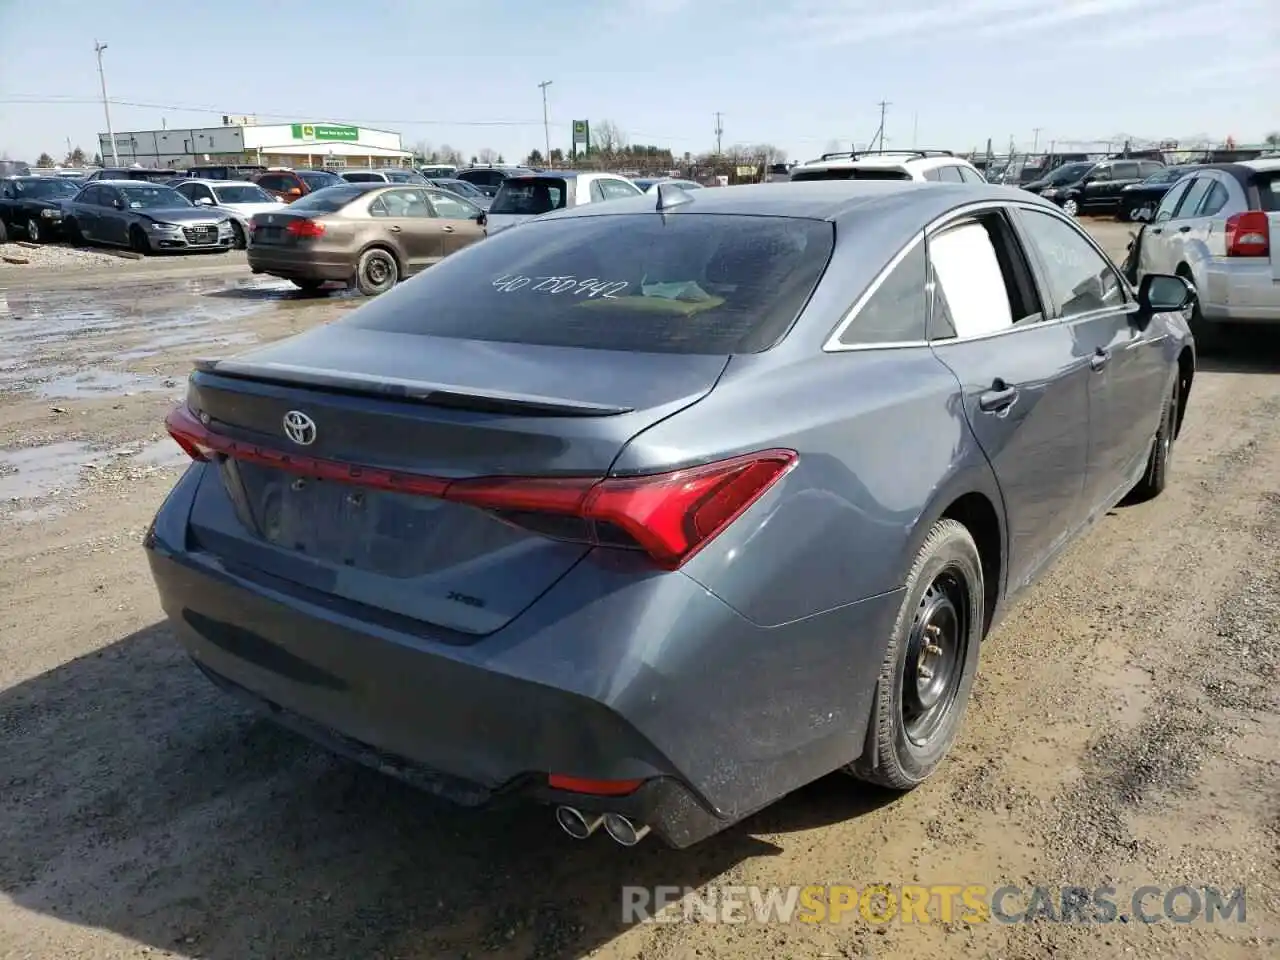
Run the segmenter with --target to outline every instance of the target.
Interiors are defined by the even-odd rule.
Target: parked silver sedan
[[[194,205],[173,188],[141,181],[96,181],[90,183],[65,205],[63,223],[66,234],[70,239],[127,247],[141,253],[169,250],[226,251],[234,245],[232,217],[227,213]]]
[[[169,185],[198,207],[215,208],[232,216],[232,225],[234,236],[234,246],[238,249],[245,249],[250,235],[250,223],[254,215],[259,213],[284,211],[288,205],[251,182],[200,179],[187,179]]]
[[[1190,324],[1202,351],[1220,340],[1226,324],[1268,324],[1280,326],[1280,259],[1275,242],[1280,229],[1280,159],[1260,159],[1235,163],[1210,164],[1194,168],[1164,195],[1151,222],[1144,225],[1132,244],[1129,261],[1130,277],[1136,283],[1149,274],[1175,274],[1193,283],[1197,293]]]

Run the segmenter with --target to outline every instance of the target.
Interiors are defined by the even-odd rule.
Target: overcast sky
[[[541,81],[548,79],[552,145],[568,146],[572,119],[613,120],[630,140],[698,153],[714,145],[715,112],[723,113],[724,144],[770,142],[799,160],[816,155],[833,142],[866,144],[879,124],[879,100],[887,100],[887,146],[970,149],[992,138],[996,146],[1107,139],[1116,133],[1177,138],[1202,133],[1249,143],[1280,127],[1280,0],[794,0],[753,3],[736,0],[492,0],[443,4],[419,0],[312,0],[274,5],[228,0],[207,4],[69,0],[0,0],[0,152],[31,161],[44,150],[61,160],[69,140],[92,154],[104,125],[93,44],[106,41],[106,76],[115,131],[217,125],[223,113],[256,114],[261,122],[346,121],[400,131],[406,145],[447,143],[470,155],[487,146],[514,159],[543,144]]]

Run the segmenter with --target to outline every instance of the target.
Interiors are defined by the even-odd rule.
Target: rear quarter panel
[[[777,367],[767,354],[734,358],[714,391],[698,404],[640,434],[624,451],[614,469],[637,472],[662,460],[710,460],[771,447],[791,448],[800,453],[798,466],[682,569],[754,623],[773,627],[899,589],[927,530],[950,503],[967,492],[983,493],[1002,518],[1002,502],[987,461],[971,438],[955,377],[923,346],[823,354]]]

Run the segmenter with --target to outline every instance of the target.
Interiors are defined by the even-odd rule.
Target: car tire
[[[3,220],[0,220],[0,243],[4,243],[8,242],[8,230]]]
[[[375,247],[363,252],[357,265],[355,283],[357,288],[362,295],[372,297],[387,292],[395,286],[399,278],[399,268],[395,257],[388,249]]]
[[[70,218],[64,221],[63,227],[64,233],[68,243],[73,246],[81,246],[85,244],[85,239],[80,231],[77,223],[74,218]]]
[[[130,248],[137,253],[146,255],[152,253],[152,246],[144,231],[139,227],[135,225],[129,230]]]
[[[1078,216],[1079,212],[1079,205],[1077,201],[1069,198],[1063,202],[1062,207],[1063,212],[1072,217]]]
[[[247,239],[243,228],[239,222],[233,221],[232,227],[234,238],[233,245],[234,249],[239,250],[247,249]]]
[[[1166,398],[1159,427],[1154,438],[1145,473],[1126,498],[1127,503],[1140,503],[1153,499],[1161,494],[1167,485],[1173,446],[1178,427],[1180,396],[1180,381],[1176,376],[1170,395]]]
[[[981,558],[969,529],[953,519],[943,519],[933,526],[918,552],[907,577],[902,601],[876,685],[866,752],[845,770],[859,779],[895,790],[912,790],[931,775],[947,755],[961,727],[978,665],[985,618],[985,591]]]
[[[37,218],[28,218],[25,228],[27,235],[28,242],[39,244],[44,242],[44,237]]]

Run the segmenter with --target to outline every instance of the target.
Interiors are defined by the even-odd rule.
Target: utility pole
[[[1037,127],[1033,129],[1033,147],[1031,152],[1034,156],[1037,153],[1038,145],[1038,139],[1042,128]]]
[[[554,82],[549,80],[538,83],[542,96],[544,115],[544,134],[546,153],[545,160],[549,168],[551,166],[551,152],[549,136],[549,125],[547,99],[547,88]]]
[[[721,111],[715,113],[716,122],[715,126],[716,148],[716,155],[718,158],[721,154],[723,128]]]
[[[879,140],[879,148],[882,152],[884,148],[885,139],[884,135],[885,131],[885,121],[886,109],[891,103],[887,101],[879,101],[880,113]]]
[[[111,123],[103,63],[103,53],[108,45],[95,40],[94,46],[97,58],[98,70],[100,77],[101,91],[108,136],[110,140],[113,164],[119,167],[119,161],[115,138]]]

